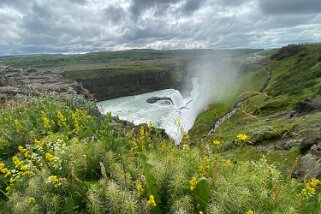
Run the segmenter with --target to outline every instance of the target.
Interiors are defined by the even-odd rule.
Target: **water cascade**
[[[197,116],[197,112],[194,112],[194,107],[197,103],[193,100],[197,101],[197,94],[195,89],[197,89],[197,81],[193,80],[194,89],[191,93],[191,96],[184,99],[179,91],[174,89],[168,89],[132,96],[117,98],[96,103],[98,108],[101,113],[105,114],[110,112],[114,116],[118,116],[120,119],[132,122],[136,125],[151,122],[154,127],[162,128],[178,145],[182,138],[182,130],[186,132],[192,127]],[[179,127],[178,119],[181,121]]]

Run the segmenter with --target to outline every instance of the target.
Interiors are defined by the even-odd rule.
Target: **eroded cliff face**
[[[126,96],[136,95],[169,88],[176,89],[182,92],[187,91],[191,88],[191,80],[184,75],[185,63],[175,63],[177,64],[166,65],[165,70],[161,71],[145,72],[143,71],[124,74],[107,74],[98,78],[88,75],[88,77],[81,79],[67,79],[65,73],[62,69],[56,69],[52,68],[48,69],[16,69],[0,65],[0,100],[10,99],[20,94],[25,95],[32,95],[36,96],[40,93],[49,91],[62,92],[66,92],[71,89],[91,100],[101,101]]]
[[[179,89],[181,82],[174,79],[171,73],[167,71],[161,71],[163,72],[143,73],[138,73],[122,75],[105,76],[98,78],[80,79],[76,80],[81,83],[83,87],[89,90],[93,94],[95,98],[99,101],[120,97],[140,94],[158,90],[170,88]]]

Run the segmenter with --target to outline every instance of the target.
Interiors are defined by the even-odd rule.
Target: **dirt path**
[[[256,96],[258,94],[254,94],[246,97],[236,102],[233,107],[231,111],[226,114],[214,122],[214,123],[208,134],[209,135],[215,132],[220,125],[222,123],[227,120],[231,118],[245,101],[252,97]],[[268,64],[263,64],[263,66],[267,72],[268,74],[268,76],[264,84],[260,90],[258,91],[261,93],[265,92],[266,89],[269,85],[270,81],[272,77],[272,73],[271,69],[266,65]]]

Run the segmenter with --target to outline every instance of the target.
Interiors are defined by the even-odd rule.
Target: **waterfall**
[[[173,101],[173,103],[176,107],[180,108],[183,107],[184,103],[184,100],[181,94],[178,90],[171,89],[169,90],[173,90],[173,92],[170,96],[170,97]]]
[[[164,129],[167,134],[177,143],[180,143],[182,136],[182,134],[178,125],[177,119],[181,117],[180,108],[184,105],[184,101],[182,96],[178,90],[172,89],[167,89],[144,94],[133,96],[123,97],[110,100],[103,101],[97,103],[97,107],[102,114],[110,113],[114,116],[118,116],[120,119],[125,120],[132,122],[136,125],[151,122],[154,127],[160,128]],[[147,100],[152,97],[161,98],[170,98],[173,103],[161,99],[153,103],[148,103]]]
[[[132,96],[118,98],[97,103],[97,107],[102,114],[110,113],[114,116],[118,116],[120,119],[132,122],[136,125],[151,122],[154,127],[161,128],[178,144],[181,142],[182,136],[182,129],[186,132],[192,127],[198,113],[195,111],[197,104],[198,93],[195,92],[198,90],[197,79],[192,82],[196,89],[191,92],[191,96],[184,99],[179,91],[174,89],[168,89]],[[178,117],[181,121],[181,128],[178,124]],[[191,102],[194,98],[196,102]]]

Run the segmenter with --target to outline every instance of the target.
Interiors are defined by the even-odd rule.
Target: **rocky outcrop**
[[[4,66],[0,66],[0,100],[12,99],[18,95],[31,95],[35,96],[39,95],[44,92],[66,92],[70,90],[73,90],[80,94],[84,95],[87,99],[92,100],[93,96],[88,91],[75,81],[66,79],[63,72],[58,70],[47,70],[25,69],[14,69]]]
[[[317,133],[308,136],[304,138],[299,146],[300,151],[302,155],[299,165],[298,170],[294,171],[293,176],[299,178],[307,177],[310,178],[321,178],[321,136]]]
[[[295,55],[300,51],[300,46],[298,45],[290,45],[283,47],[275,54],[271,56],[271,59],[274,60],[280,60],[287,57]]]
[[[294,109],[296,113],[308,113],[316,111],[321,110],[321,99],[307,98],[309,99],[305,99],[296,103]]]
[[[173,106],[173,102],[171,98],[169,97],[152,97],[146,100],[148,101],[145,102],[152,104],[157,102],[161,100],[165,102],[166,103],[172,104]]]

